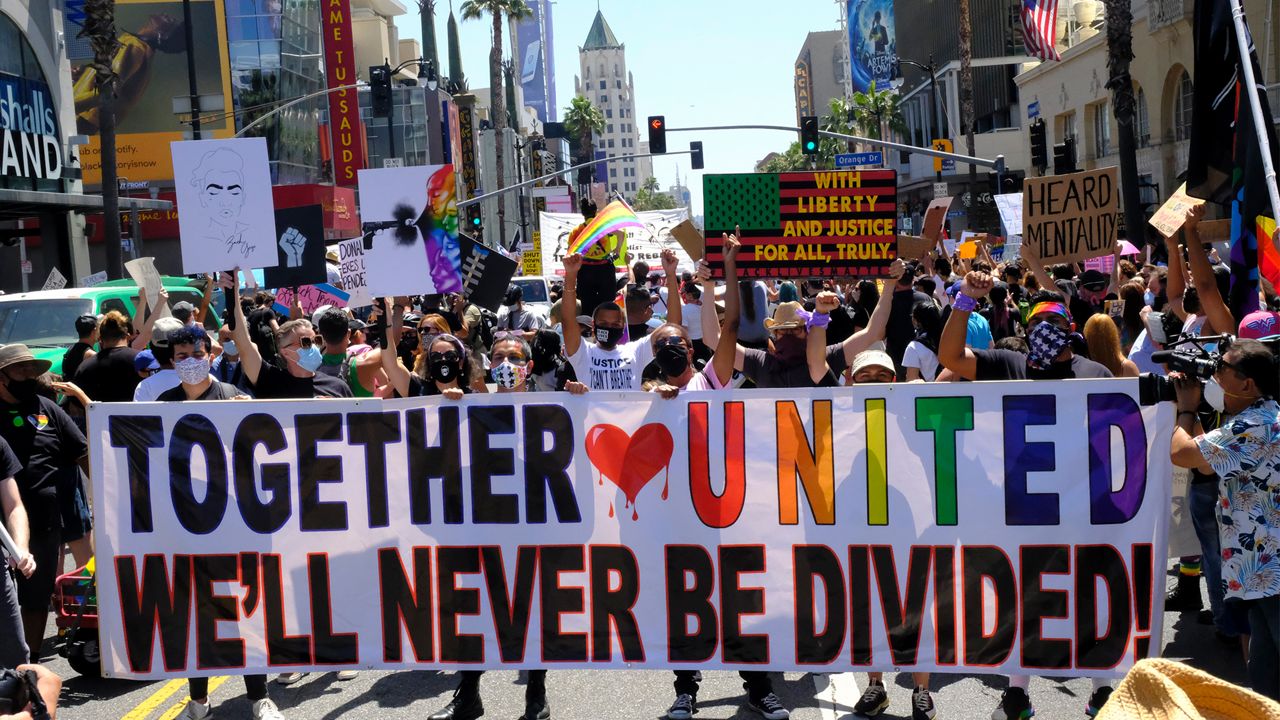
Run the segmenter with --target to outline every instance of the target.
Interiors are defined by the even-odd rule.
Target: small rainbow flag
[[[586,224],[569,245],[568,253],[583,253],[600,240],[609,235],[629,227],[644,229],[644,227],[631,208],[623,200],[615,200],[601,210]]]

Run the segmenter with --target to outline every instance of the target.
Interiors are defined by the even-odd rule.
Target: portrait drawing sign
[[[224,270],[276,267],[279,263],[273,201],[265,138],[233,139],[172,142],[171,147],[179,217],[183,272],[187,274]]]

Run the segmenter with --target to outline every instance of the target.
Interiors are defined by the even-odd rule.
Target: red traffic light
[[[666,154],[665,121],[664,116],[649,116],[648,121],[648,126],[649,152],[655,154]]]
[[[657,129],[661,129],[664,124],[664,119],[661,117],[654,117],[650,119],[650,124],[652,128]]]

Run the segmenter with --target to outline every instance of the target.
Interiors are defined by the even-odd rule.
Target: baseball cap
[[[1079,277],[1079,286],[1092,291],[1100,291],[1105,290],[1110,281],[1110,277],[1106,274],[1098,270],[1090,268],[1084,271]]]
[[[144,350],[135,354],[134,361],[135,371],[140,372],[151,370],[159,370],[160,366],[151,350]]]
[[[1266,310],[1259,310],[1246,315],[1239,324],[1237,337],[1249,339],[1258,339],[1280,334],[1280,313]]]
[[[183,329],[185,323],[175,317],[165,317],[157,320],[153,326],[152,335],[150,343],[152,347],[169,348],[169,335],[175,332]]]
[[[174,317],[184,324],[190,321],[192,315],[195,309],[192,303],[185,301],[181,301],[176,303],[172,306],[171,311]]]
[[[509,286],[506,292],[503,304],[507,306],[513,306],[522,301],[523,299],[523,291],[521,287],[513,284]]]
[[[353,318],[348,321],[348,329],[353,332],[367,329],[368,325],[363,321]]]
[[[851,369],[852,375],[856,376],[860,371],[869,367],[881,367],[893,372],[896,370],[892,359],[886,352],[879,350],[866,350],[859,353],[855,358]]]
[[[99,319],[94,315],[90,314],[79,315],[75,322],[75,328],[79,336],[89,335],[96,327]]]

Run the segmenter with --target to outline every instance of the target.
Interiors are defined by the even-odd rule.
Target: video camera
[[[33,720],[49,720],[50,716],[48,709],[37,687],[37,677],[35,672],[31,670],[20,671],[5,669],[0,671],[0,716],[15,715],[29,709]]]
[[[1220,367],[1222,358],[1236,338],[1228,334],[1206,336],[1182,336],[1167,344],[1166,349],[1152,353],[1151,358],[1153,362],[1166,365],[1169,369],[1198,379],[1203,382],[1213,377]],[[1172,401],[1177,399],[1173,381],[1165,376],[1144,372],[1139,378],[1139,395],[1141,405],[1152,405],[1165,401]]]

